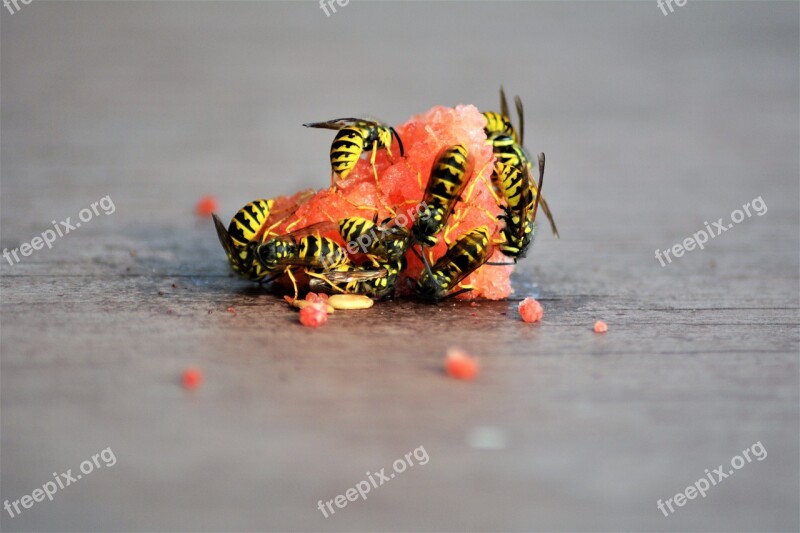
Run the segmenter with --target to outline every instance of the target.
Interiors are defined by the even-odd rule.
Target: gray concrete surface
[[[16,517],[0,512],[3,531],[309,530],[328,531],[544,531],[798,531],[798,356],[799,262],[798,2],[690,2],[666,17],[653,2],[352,2],[327,18],[315,2],[34,2],[0,16],[1,137],[0,246],[13,249],[108,194],[116,207],[12,266],[2,260],[0,363],[0,500],[16,500],[110,446],[117,464],[99,468]],[[191,208],[202,193],[216,194],[227,217],[248,200],[326,184],[329,136],[299,127],[305,121],[368,113],[395,124],[436,104],[470,103],[493,109],[499,83],[527,102],[529,148],[548,153],[547,193],[563,234],[557,242],[544,231],[515,275],[515,298],[474,308],[449,303],[434,307],[406,301],[382,304],[360,315],[337,314],[324,329],[309,332],[278,299],[231,277],[210,223],[195,219]],[[758,441],[768,453],[665,518],[656,506]],[[430,458],[325,519],[317,500],[329,500],[421,445]],[[759,196],[768,208],[662,268],[653,251],[668,248]],[[440,370],[443,351],[458,341],[482,359],[483,373],[474,384],[449,381]],[[517,300],[537,293],[547,310],[542,324],[529,326],[516,319]],[[190,394],[177,381],[190,364],[204,369],[205,385]],[[596,318],[606,319],[611,330],[601,337],[590,330]]]

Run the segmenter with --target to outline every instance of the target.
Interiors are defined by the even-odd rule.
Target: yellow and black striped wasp
[[[298,290],[295,278],[292,272],[294,268],[303,268],[306,272],[331,270],[347,266],[350,262],[345,249],[334,240],[321,234],[326,223],[312,225],[296,231],[269,239],[261,243],[253,242],[249,243],[250,253],[266,272],[274,273],[275,278],[285,273],[292,282],[296,299]]]
[[[410,232],[404,227],[395,223],[390,217],[377,224],[377,212],[373,220],[355,216],[341,219],[338,223],[339,233],[348,244],[348,248],[358,249],[372,258],[377,258],[395,262],[404,256],[410,245]]]
[[[488,261],[492,253],[493,249],[490,230],[487,226],[479,226],[457,238],[448,248],[447,252],[429,270],[422,270],[415,286],[415,291],[420,298],[431,300],[440,300],[456,296],[473,288],[464,286],[458,291],[453,291],[461,281]]]
[[[376,260],[367,265],[357,266],[348,266],[334,270],[321,273],[309,273],[310,279],[309,284],[310,290],[316,292],[358,294],[369,296],[378,299],[382,299],[393,295],[400,275],[406,266],[406,259],[401,256],[398,260],[384,261]]]
[[[344,180],[357,164],[363,152],[372,151],[370,160],[377,183],[377,172],[375,165],[377,149],[382,148],[386,149],[389,156],[393,158],[391,149],[393,137],[397,139],[401,158],[405,155],[402,140],[394,128],[372,120],[353,118],[341,118],[328,121],[302,124],[306,127],[338,130],[331,145],[330,158],[333,174]]]
[[[501,86],[500,95],[501,113],[489,112],[482,113],[487,120],[485,130],[487,137],[487,143],[492,145],[496,160],[508,167],[518,168],[523,164],[529,168],[532,166],[532,159],[524,146],[524,110],[522,102],[518,95],[514,99],[518,120],[518,131],[514,129],[510,118],[508,105],[504,91]],[[544,212],[549,222],[554,236],[559,237],[558,230],[546,199],[542,197],[540,201]],[[492,176],[492,180],[496,187],[500,188],[498,181],[499,177],[495,171]]]
[[[498,218],[504,222],[504,226],[501,231],[504,241],[497,246],[503,254],[514,259],[514,263],[525,256],[534,236],[536,215],[541,198],[545,161],[545,156],[543,152],[538,156],[539,170],[539,178],[538,185],[534,185],[530,176],[530,169],[526,164],[513,167],[497,161],[495,171],[498,176],[498,182],[508,205],[502,206],[503,212]]]
[[[429,180],[426,187],[421,204],[425,208],[416,219],[412,227],[412,234],[414,241],[424,247],[432,247],[439,241],[435,236],[444,229],[457,202],[472,176],[473,161],[463,143],[442,148],[434,160]]]

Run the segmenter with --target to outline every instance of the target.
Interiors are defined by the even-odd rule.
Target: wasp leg
[[[433,274],[429,262],[423,253],[418,252],[412,245],[409,249],[410,249],[418,259],[422,262],[425,269],[431,279],[433,279]]]
[[[293,285],[294,291],[294,299],[298,299],[298,289],[296,280],[292,272],[291,268],[287,268],[285,271],[288,276],[290,279]]]
[[[376,186],[379,191],[378,175],[376,165],[376,160],[378,145],[378,140],[373,141],[372,148],[372,152],[370,158],[370,164],[371,164],[375,180]]]

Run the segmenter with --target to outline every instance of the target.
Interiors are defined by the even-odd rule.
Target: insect
[[[345,250],[333,239],[320,235],[316,224],[291,233],[272,238],[262,243],[251,242],[248,246],[251,254],[265,271],[274,274],[273,279],[286,273],[293,285],[296,299],[298,291],[297,284],[292,271],[294,267],[305,267],[306,273],[317,270],[325,271],[343,267],[350,263]]]
[[[423,270],[418,278],[415,288],[417,294],[423,299],[440,300],[454,296],[473,289],[465,285],[459,291],[452,292],[464,278],[487,262],[492,252],[489,227],[485,226],[479,226],[457,238],[449,247],[446,253],[431,267],[431,271]]]
[[[341,118],[328,121],[304,124],[305,127],[320,128],[338,130],[331,145],[330,158],[333,173],[341,179],[345,179],[357,164],[363,152],[372,151],[370,160],[377,183],[378,178],[375,162],[378,147],[386,149],[389,156],[393,158],[391,147],[393,137],[397,139],[401,157],[405,156],[402,141],[394,128],[375,121],[355,118]]]
[[[366,266],[348,266],[335,270],[322,273],[308,273],[311,278],[309,284],[310,290],[317,292],[338,292],[352,294],[360,294],[382,299],[392,295],[394,291],[401,272],[406,268],[406,262],[404,256],[396,260],[383,262],[376,261]]]
[[[363,253],[390,261],[396,261],[404,255],[410,244],[410,233],[405,227],[395,224],[391,224],[392,218],[386,219],[379,224],[377,222],[377,212],[372,221],[361,217],[349,217],[342,219],[338,222],[339,233],[347,243],[357,243]]]
[[[434,246],[439,240],[434,236],[444,229],[456,203],[472,175],[473,162],[466,147],[460,144],[442,148],[434,161],[429,180],[420,205],[425,205],[423,212],[416,219],[412,228],[413,240],[422,246],[429,247]]]
[[[499,245],[500,251],[505,255],[514,259],[514,262],[525,256],[534,236],[536,215],[541,198],[545,161],[545,157],[542,152],[538,157],[539,169],[539,180],[538,185],[534,185],[530,176],[530,170],[525,164],[514,168],[497,161],[496,170],[500,186],[508,205],[502,207],[503,213],[498,218],[504,221],[505,225],[501,231],[504,239]]]
[[[487,136],[487,143],[492,145],[496,161],[503,163],[507,167],[518,167],[524,165],[530,168],[532,159],[524,146],[524,107],[518,95],[514,99],[518,120],[518,131],[514,129],[509,116],[508,106],[503,88],[501,87],[500,91],[501,113],[485,112],[484,115],[487,119],[487,125],[485,129]],[[551,230],[555,236],[559,236],[558,230],[546,199],[542,197],[540,201],[544,212],[551,226]],[[498,182],[499,177],[496,171],[492,174],[492,181],[498,189],[502,190]]]
[[[256,260],[268,271],[274,271],[282,266],[302,266],[326,270],[349,264],[349,260],[344,249],[335,240],[316,234],[304,235],[298,238],[300,233],[305,233],[309,228],[296,232],[273,238],[261,244],[251,243],[250,246]]]
[[[225,251],[232,269],[244,278],[261,281],[270,273],[253,257],[249,243],[260,238],[274,204],[273,200],[259,199],[245,205],[233,217],[227,230],[216,214],[212,215],[218,237]]]

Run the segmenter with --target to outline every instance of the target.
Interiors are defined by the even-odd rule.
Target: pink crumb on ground
[[[602,320],[598,320],[594,325],[594,332],[597,333],[603,333],[607,332],[608,328],[607,324],[603,321]]]
[[[476,378],[479,372],[479,364],[477,359],[461,349],[453,347],[447,350],[445,361],[445,370],[448,376],[456,379],[467,380],[472,380]]]
[[[543,309],[540,303],[532,297],[527,297],[519,304],[518,309],[523,321],[531,323],[540,321],[543,316]]]
[[[200,198],[195,206],[195,210],[197,214],[202,217],[208,217],[219,210],[218,200],[213,196],[208,195]]]
[[[326,306],[323,302],[317,301],[301,309],[299,313],[299,320],[302,325],[308,327],[318,327],[323,325],[327,322],[328,316]]]
[[[183,372],[182,377],[182,384],[184,388],[189,390],[196,389],[202,383],[203,377],[202,373],[199,369],[195,368],[188,368]]]

